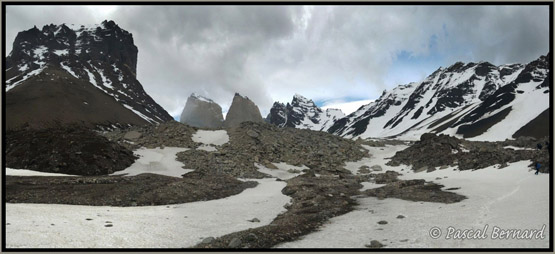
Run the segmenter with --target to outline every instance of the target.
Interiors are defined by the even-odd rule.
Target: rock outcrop
[[[223,119],[222,110],[220,106],[216,103],[210,99],[197,95],[193,93],[187,100],[187,101],[180,118],[180,122],[187,124],[194,127],[203,128],[212,128],[214,129],[221,128],[223,124]]]
[[[505,166],[509,163],[525,160],[530,160],[539,162],[543,165],[539,172],[545,173],[549,172],[550,165],[548,149],[536,150],[538,149],[529,149],[537,143],[543,144],[548,140],[531,140],[527,141],[523,138],[516,141],[510,140],[502,142],[489,142],[469,141],[442,134],[438,135],[427,133],[422,135],[420,140],[413,145],[404,150],[397,152],[387,164],[391,166],[408,165],[412,165],[412,170],[417,171],[433,171],[439,168],[449,166],[455,166],[460,170],[474,170],[483,168],[494,165],[498,165]],[[525,146],[518,150],[505,147],[509,146],[514,146],[515,144]],[[534,167],[532,163],[529,167]]]
[[[244,97],[237,93],[235,93],[233,100],[224,122],[224,127],[229,128],[238,127],[240,123],[249,121],[252,122],[262,122],[264,121],[261,115],[258,107],[248,97]]]
[[[84,126],[75,124],[71,125],[55,126],[45,129],[28,129],[6,130],[6,167],[18,169],[26,169],[44,172],[89,176],[110,174],[124,169],[132,165],[136,158],[132,151],[123,146],[113,142]]]

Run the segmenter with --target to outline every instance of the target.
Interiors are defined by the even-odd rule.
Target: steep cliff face
[[[275,102],[266,119],[268,122],[281,127],[289,127],[321,131],[325,131],[334,124],[335,121],[346,116],[338,109],[328,109],[324,111],[315,105],[315,103],[311,100],[296,93],[290,103],[284,104],[279,102]]]
[[[347,138],[364,137],[392,137],[417,140],[425,132],[441,133],[481,140],[503,140],[521,135],[532,135],[517,131],[549,108],[549,87],[550,87],[548,55],[526,64],[516,64],[496,66],[486,62],[474,63],[466,63],[458,62],[447,68],[440,68],[421,82],[399,86],[389,91],[385,91],[379,99],[363,107],[337,122],[327,131]],[[541,135],[548,135],[549,127],[545,126]]]
[[[212,100],[196,94],[192,94],[187,100],[187,101],[180,118],[180,122],[196,127],[203,128],[211,128],[215,129],[223,127],[223,119],[222,110],[220,106]]]
[[[13,45],[13,49],[6,59],[6,82],[7,122],[10,127],[26,123],[37,126],[49,121],[72,122],[83,122],[91,124],[104,124],[108,123],[135,124],[160,123],[173,118],[147,94],[136,77],[137,58],[138,50],[134,44],[132,35],[111,21],[105,21],[100,24],[87,26],[83,25],[46,25],[40,31],[37,27],[18,33]],[[105,109],[105,105],[110,105],[111,109]],[[27,107],[30,103],[34,107]]]
[[[264,121],[260,113],[258,106],[247,97],[244,97],[237,93],[234,96],[233,100],[224,122],[224,127],[228,128],[237,127],[242,122],[250,121],[253,122],[262,122]]]

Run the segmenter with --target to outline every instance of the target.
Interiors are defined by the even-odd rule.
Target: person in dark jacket
[[[538,175],[540,167],[541,167],[541,164],[538,162],[536,162],[535,166],[536,170],[535,175]]]
[[[537,145],[537,149],[540,150],[542,149],[542,147],[541,143],[538,143]]]

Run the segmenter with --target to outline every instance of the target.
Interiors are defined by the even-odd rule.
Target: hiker
[[[538,162],[537,161],[535,165],[536,169],[535,175],[538,175],[540,167],[541,167],[541,164]]]
[[[542,149],[542,147],[541,143],[538,143],[537,145],[537,149],[540,150]]]

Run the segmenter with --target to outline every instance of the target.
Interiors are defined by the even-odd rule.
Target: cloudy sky
[[[320,106],[348,105],[351,110],[358,108],[356,101],[368,102],[379,97],[384,89],[390,89],[400,84],[421,80],[441,66],[446,67],[458,61],[487,61],[497,64],[530,62],[549,51],[549,6],[514,6],[6,6],[6,50],[10,53],[16,32],[52,23],[93,24],[112,19],[122,28],[132,33],[139,51],[138,60],[138,78],[148,93],[174,117],[180,114],[188,96],[194,92],[213,99],[226,111],[235,92],[248,96],[258,105],[263,115],[267,114],[274,101],[288,102],[296,92],[312,99]]]

